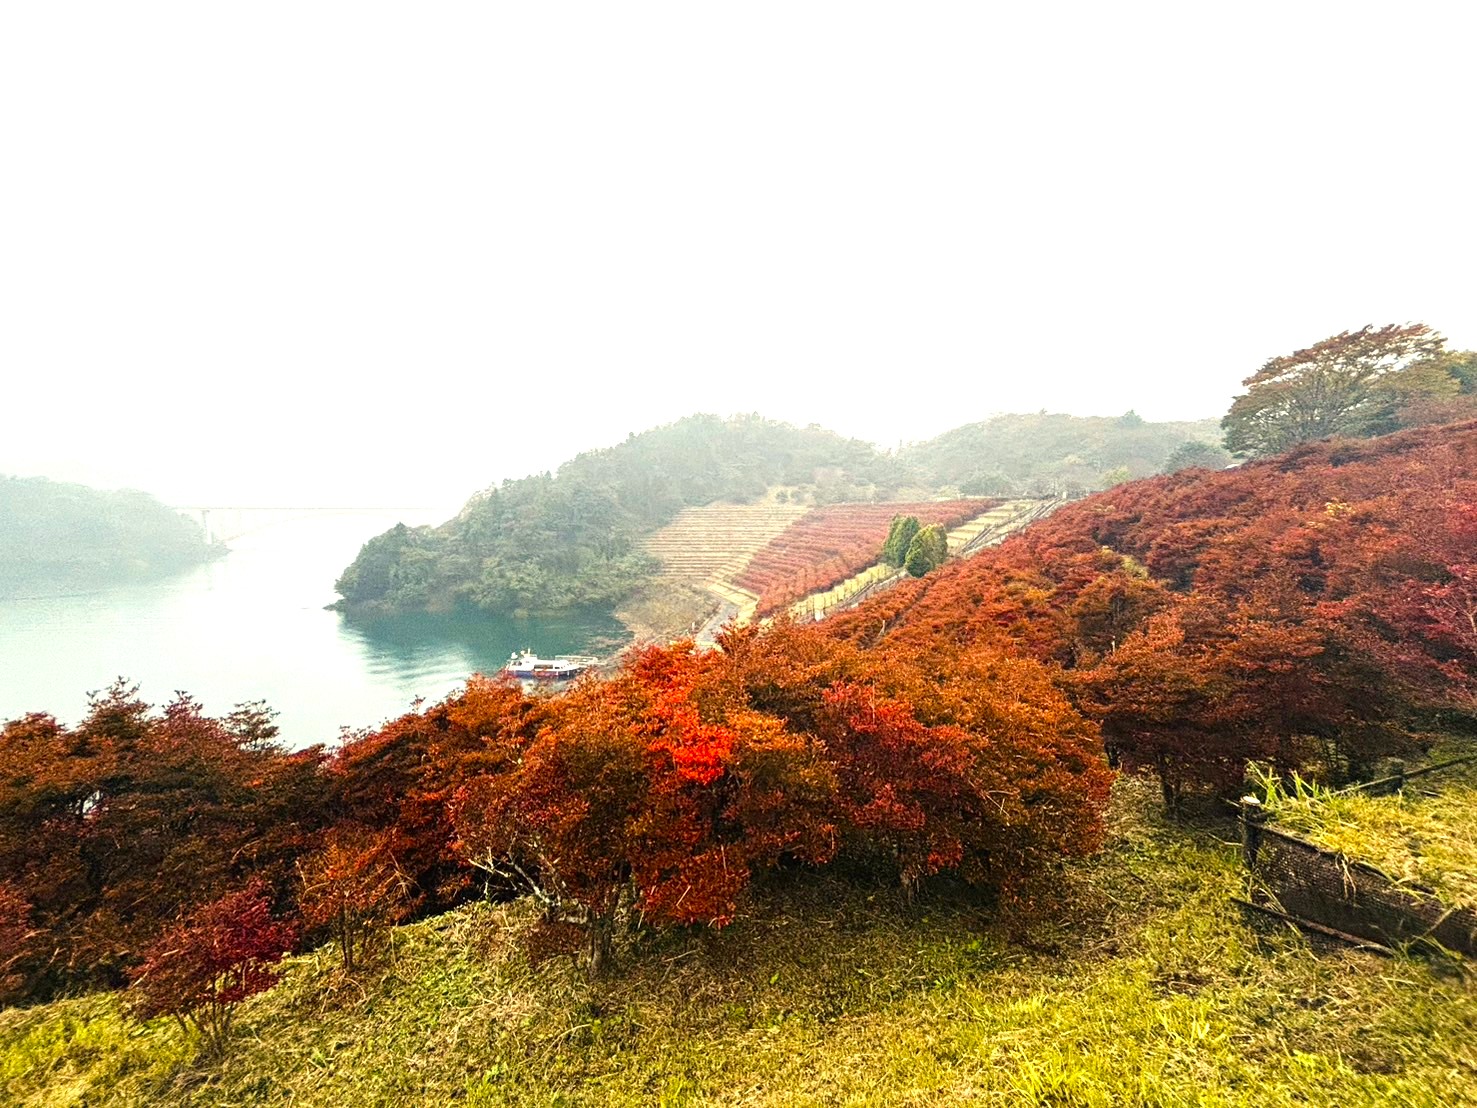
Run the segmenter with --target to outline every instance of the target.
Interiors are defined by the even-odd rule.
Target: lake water
[[[342,729],[374,726],[407,710],[417,696],[433,701],[454,690],[473,672],[496,672],[513,651],[528,648],[542,654],[612,652],[627,641],[619,623],[605,616],[509,621],[482,616],[404,617],[361,625],[323,607],[336,599],[332,583],[367,539],[400,521],[412,524],[442,522],[451,512],[321,511],[283,519],[281,513],[261,513],[263,525],[230,541],[227,558],[158,582],[122,586],[69,595],[0,600],[0,721],[41,710],[73,724],[87,712],[86,692],[106,687],[120,675],[139,685],[142,698],[159,706],[186,690],[211,714],[223,714],[238,702],[261,699],[277,710],[282,741],[293,747],[335,740]]]

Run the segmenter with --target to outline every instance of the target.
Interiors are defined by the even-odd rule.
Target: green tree
[[[1471,395],[1477,392],[1477,351],[1458,351],[1445,354],[1443,366],[1457,383],[1462,395]]]
[[[1232,457],[1227,451],[1210,443],[1196,440],[1188,440],[1173,451],[1165,462],[1161,472],[1174,473],[1187,468],[1203,468],[1215,470],[1223,469],[1232,462]]]
[[[225,555],[224,545],[208,543],[200,524],[146,494],[130,490],[106,491],[39,478],[0,477],[0,588],[11,582],[48,585],[84,585],[155,578]]]
[[[1416,398],[1455,393],[1458,383],[1435,362],[1443,350],[1444,339],[1425,324],[1389,325],[1342,332],[1302,350],[1269,360],[1257,373],[1243,381],[1249,391],[1237,397],[1222,422],[1227,450],[1259,457],[1278,453],[1301,443],[1338,435],[1372,436],[1396,429],[1399,410]]]
[[[892,520],[888,536],[883,546],[882,559],[886,564],[896,567],[903,567],[911,543],[922,527],[916,516],[895,516]]]
[[[350,601],[387,597],[396,598],[406,592],[407,579],[401,568],[403,562],[423,550],[434,550],[439,541],[428,527],[411,528],[400,522],[389,530],[366,541],[357,559],[342,573],[335,586],[338,592]]]
[[[963,496],[1013,496],[1017,490],[1016,484],[998,468],[976,471],[960,484],[959,489]]]
[[[907,550],[904,565],[908,573],[914,577],[921,577],[944,563],[947,557],[947,540],[945,530],[939,525],[933,524],[919,530],[912,540]]]

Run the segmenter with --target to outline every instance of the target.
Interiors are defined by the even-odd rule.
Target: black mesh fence
[[[1242,822],[1245,859],[1254,877],[1251,902],[1350,936],[1388,946],[1431,940],[1447,950],[1477,955],[1477,912],[1445,906],[1427,890],[1396,881],[1374,867],[1347,858],[1265,825],[1261,810],[1243,807]]]

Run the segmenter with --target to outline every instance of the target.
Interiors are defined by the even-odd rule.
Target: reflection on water
[[[185,689],[214,714],[245,700],[262,699],[278,711],[283,739],[295,747],[334,739],[342,728],[371,726],[406,710],[416,698],[440,699],[474,672],[496,672],[514,651],[526,648],[542,653],[609,653],[625,643],[622,627],[606,615],[576,615],[547,620],[498,620],[470,613],[447,617],[416,616],[354,624],[323,606],[334,599],[332,582],[366,539],[401,521],[412,525],[446,519],[450,512],[333,511],[315,513],[264,527],[231,542],[231,556],[158,583],[115,587],[79,595],[0,600],[0,721],[39,710],[73,723],[86,711],[85,692],[104,687],[121,674],[140,684],[142,697],[158,705]]]
[[[464,672],[469,661],[481,661],[472,669],[490,673],[504,665],[513,653],[526,649],[548,656],[563,653],[609,654],[619,650],[629,639],[619,623],[601,614],[582,613],[535,619],[494,619],[472,611],[443,616],[418,614],[373,621],[343,621],[342,633],[355,640],[371,673],[378,675],[411,678],[440,674],[450,669]]]

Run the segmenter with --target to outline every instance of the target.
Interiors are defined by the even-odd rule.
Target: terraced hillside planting
[[[906,471],[872,445],[814,428],[801,429],[748,414],[727,419],[701,414],[638,434],[613,447],[585,452],[550,473],[503,481],[474,494],[456,516],[437,528],[399,526],[369,540],[336,582],[344,612],[371,617],[414,611],[449,612],[462,607],[503,614],[608,609],[627,603],[648,588],[659,567],[643,548],[652,533],[672,522],[683,509],[722,503],[753,504],[770,488],[783,487],[807,500],[864,499],[905,486]]]
[[[1064,501],[1058,500],[1025,499],[1002,501],[982,514],[972,518],[949,531],[947,537],[947,548],[951,557],[995,544],[1023,526],[1051,512]]]
[[[755,553],[809,512],[808,506],[767,503],[751,505],[718,504],[684,509],[670,524],[653,534],[645,545],[646,551],[662,562],[662,575],[693,583],[729,578],[737,574]]]
[[[947,532],[947,547],[950,558],[966,556],[1003,541],[1017,531],[1054,510],[1062,501],[1024,499],[1005,501]],[[791,614],[799,619],[825,618],[836,611],[862,602],[867,597],[908,577],[905,570],[883,563],[875,563],[825,590],[808,594],[790,607]]]
[[[915,515],[924,526],[936,523],[951,529],[992,509],[999,502],[987,499],[961,499],[948,501],[832,505],[814,509],[758,550],[732,584],[759,597],[759,614],[770,614],[812,593],[829,589],[877,562],[893,517]]]

